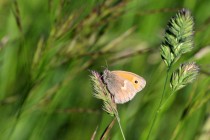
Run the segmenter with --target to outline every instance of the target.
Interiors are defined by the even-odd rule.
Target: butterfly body
[[[107,68],[103,73],[103,80],[107,87],[107,88],[112,95],[114,99],[114,102],[120,104],[127,102],[132,99],[136,94],[136,93],[140,91],[145,87],[146,83],[146,81],[140,76],[131,72],[116,70],[118,71],[109,71]]]

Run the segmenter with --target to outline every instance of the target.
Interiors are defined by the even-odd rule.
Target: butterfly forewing
[[[138,92],[142,90],[145,86],[146,85],[146,81],[140,76],[136,74],[130,72],[124,71],[112,71],[112,73],[113,73],[121,77],[122,77],[127,80],[131,82],[137,91]]]
[[[113,71],[105,70],[103,74],[103,79],[110,93],[113,95],[115,103],[123,103],[127,102],[133,98],[137,92],[138,92],[143,89],[146,83],[144,79],[141,77],[133,73],[124,71]]]

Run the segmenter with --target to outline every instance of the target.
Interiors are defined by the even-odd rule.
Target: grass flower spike
[[[107,89],[106,85],[103,83],[102,79],[102,75],[99,74],[99,73],[95,71],[91,71],[91,75],[92,73],[91,77],[90,75],[94,91],[93,95],[97,98],[103,100],[104,105],[103,106],[103,110],[105,111],[112,116],[115,116],[118,122],[120,129],[122,135],[124,140],[125,140],[125,137],[121,126],[120,119],[118,113],[117,106],[113,99],[112,99],[111,95]]]
[[[106,112],[112,116],[114,116],[115,113],[116,115],[117,110],[116,105],[113,101],[111,97],[111,95],[107,89],[105,84],[103,82],[101,78],[101,76],[98,72],[94,71],[91,71],[91,79],[94,91],[94,97],[98,98],[99,99],[103,100],[104,103],[103,108]]]
[[[182,54],[188,52],[192,50],[193,46],[193,36],[194,30],[193,32],[194,26],[194,24],[193,19],[189,11],[185,9],[183,9],[179,11],[173,19],[172,17],[168,24],[165,35],[165,38],[161,46],[160,53],[161,51],[161,56],[164,61],[169,68],[173,63],[177,61]]]
[[[173,93],[178,90],[182,88],[195,79],[198,73],[198,66],[194,63],[186,63],[180,66],[180,68],[174,72],[171,76],[170,85],[173,91],[168,97],[164,100],[166,91],[168,78],[173,65],[181,56],[183,54],[192,50],[193,46],[194,23],[194,22],[189,10],[183,9],[182,9],[174,16],[176,17],[171,18],[166,29],[165,34],[164,40],[161,45],[160,49],[160,53],[163,60],[167,66],[167,70],[166,77],[164,84],[164,88],[162,94],[157,110],[148,134],[147,139],[148,140],[151,134],[153,127],[155,124],[156,120],[159,116],[160,111],[172,95],[175,95]]]
[[[187,63],[183,64],[174,72],[173,73],[171,78],[170,85],[173,91],[176,91],[182,88],[188,84],[189,83],[193,82],[194,79],[195,81],[197,74],[198,76],[199,68],[194,62],[190,63]]]

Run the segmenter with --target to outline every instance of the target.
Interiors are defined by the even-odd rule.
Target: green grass
[[[171,73],[182,63],[186,61],[190,62],[195,61],[200,68],[200,72],[195,81],[180,90],[167,102],[156,121],[149,139],[168,140],[173,139],[180,140],[208,140],[210,136],[209,124],[210,102],[210,53],[209,49],[210,41],[209,14],[210,0],[198,1],[162,1],[158,2],[154,0],[149,1],[137,0],[128,1],[114,0],[107,1],[83,0],[74,1],[62,0],[47,0],[15,1],[0,0],[0,7],[0,115],[0,140],[35,140],[58,139],[63,140],[72,139],[77,140],[90,139],[98,126],[95,139],[99,139],[113,118],[102,110],[102,102],[93,97],[89,70],[103,71],[108,66],[109,70],[124,70],[136,73],[145,78],[147,82],[145,89],[136,95],[132,101],[122,105],[118,105],[118,111],[124,133],[127,140],[146,140],[159,103],[162,95],[167,68],[161,58],[160,47],[164,37],[164,31],[169,20],[180,8],[188,8],[191,12],[194,19],[195,27],[194,47],[192,51],[183,55],[173,66]],[[116,140],[123,138],[116,122],[106,137]],[[169,80],[166,84],[165,95],[168,96],[171,92]],[[204,49],[206,54],[200,52]]]

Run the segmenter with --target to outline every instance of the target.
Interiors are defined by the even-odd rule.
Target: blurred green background
[[[102,134],[113,118],[102,110],[102,102],[93,97],[89,70],[103,71],[107,66],[110,70],[124,70],[136,73],[145,78],[147,82],[146,88],[142,92],[138,93],[132,101],[118,106],[120,116],[125,137],[129,140],[142,140],[146,139],[153,118],[162,93],[166,72],[166,67],[160,56],[159,49],[168,20],[181,8],[188,8],[192,13],[195,23],[195,38],[193,51],[184,55],[178,62],[176,66],[186,61],[195,61],[200,67],[200,73],[195,82],[178,91],[174,97],[168,104],[157,121],[150,138],[158,140],[168,140],[175,136],[177,140],[208,140],[210,135],[210,101],[210,32],[210,0],[187,0],[181,1],[173,0],[167,1],[147,0],[110,0],[106,1],[100,0],[29,0],[0,0],[0,140],[7,140],[83,140],[90,139],[97,127],[98,127],[95,139],[99,139]],[[116,122],[107,137],[114,140],[123,139]],[[167,95],[171,90],[167,82]]]

